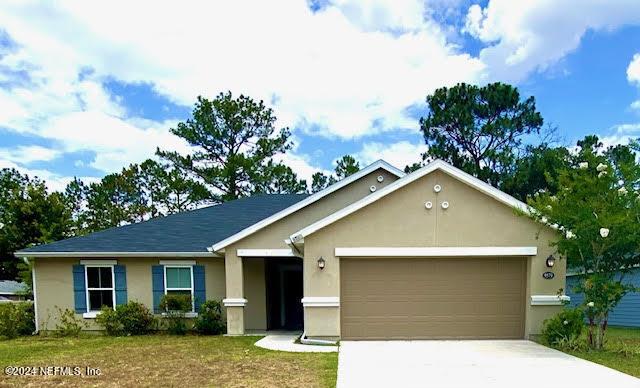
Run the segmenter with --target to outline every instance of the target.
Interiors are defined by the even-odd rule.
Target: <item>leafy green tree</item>
[[[33,244],[41,244],[69,237],[71,218],[62,193],[49,193],[44,182],[36,178],[32,179],[13,169],[1,169],[0,174],[0,279],[17,279],[21,261],[13,253]]]
[[[130,223],[139,222],[149,218],[150,210],[147,197],[141,182],[139,165],[131,165],[120,173],[109,174],[98,183],[90,183],[87,193],[86,216],[86,226],[87,232],[91,232]]]
[[[327,175],[321,172],[317,172],[312,175],[311,191],[314,193],[322,190],[330,185],[330,176]]]
[[[307,182],[303,179],[299,179],[290,167],[280,163],[274,163],[272,160],[266,163],[263,179],[256,183],[255,192],[258,193],[303,193],[307,191]]]
[[[488,183],[498,187],[504,176],[514,164],[525,138],[530,135],[539,133],[543,124],[543,118],[536,109],[534,96],[522,100],[517,88],[506,84],[494,83],[481,87],[462,83],[450,88],[444,87],[437,90],[426,98],[429,109],[428,115],[420,120],[421,130],[429,148],[424,157],[442,159]]]
[[[290,133],[286,127],[276,131],[276,118],[272,110],[264,105],[263,101],[256,102],[251,98],[241,95],[235,99],[231,92],[218,95],[213,101],[199,96],[193,110],[192,117],[171,130],[174,134],[187,141],[193,148],[193,152],[187,155],[182,155],[174,151],[157,150],[157,154],[172,163],[175,167],[192,175],[213,188],[212,200],[216,202],[227,201],[250,195],[257,192],[274,192],[292,190],[296,193],[301,186],[292,183],[298,179],[294,179],[292,170],[284,168],[273,160],[274,156],[285,152],[291,148]]]
[[[356,173],[360,170],[360,164],[356,161],[354,157],[350,155],[345,155],[337,161],[335,169],[335,175],[338,181]]]
[[[87,221],[86,202],[89,188],[81,180],[74,176],[74,179],[69,183],[67,185],[64,192],[64,196],[67,207],[71,213],[72,223],[70,233],[72,235],[77,236],[85,234],[87,230]]]
[[[551,194],[557,193],[559,189],[557,179],[560,172],[568,167],[569,153],[568,149],[564,147],[550,147],[546,144],[542,144],[538,146],[527,146],[524,156],[516,160],[511,172],[503,177],[502,181],[499,188],[503,191],[523,201],[541,190],[545,190]]]
[[[140,165],[140,175],[142,186],[146,191],[148,202],[148,207],[151,217],[177,213],[193,209],[204,202],[212,195],[204,185],[190,178],[184,171],[174,168],[167,164],[161,164],[149,158]]]
[[[555,194],[544,191],[530,198],[529,202],[537,211],[530,215],[538,221],[557,227],[561,234],[552,244],[567,261],[568,268],[581,274],[581,280],[575,291],[585,294],[584,310],[589,322],[589,345],[598,350],[603,345],[609,313],[628,292],[636,288],[624,278],[626,274],[640,264],[640,170],[633,147],[619,146],[605,150],[596,136],[589,136],[578,143],[578,153],[568,155],[568,167],[560,171],[557,177],[551,181],[560,189]]]
[[[312,192],[317,192],[359,171],[360,169],[360,164],[352,155],[344,155],[336,162],[336,166],[334,170],[334,174],[329,176],[321,172],[317,172],[312,175]]]

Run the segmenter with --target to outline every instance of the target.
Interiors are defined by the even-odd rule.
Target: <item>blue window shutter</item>
[[[205,270],[203,265],[193,265],[194,295],[194,301],[195,311],[198,312],[202,303],[206,301],[205,276]]]
[[[116,298],[115,302],[116,306],[128,303],[127,302],[127,290],[126,269],[124,265],[114,265],[115,289],[115,294]]]
[[[74,297],[75,313],[83,313],[87,312],[86,296],[85,273],[85,269],[84,265],[73,265],[72,271],[73,275],[73,285]]]
[[[153,305],[154,313],[161,313],[160,307],[160,303],[162,298],[164,294],[164,266],[160,265],[153,265],[152,268],[152,279],[153,301]]]

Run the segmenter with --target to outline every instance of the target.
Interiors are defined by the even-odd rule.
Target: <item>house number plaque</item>
[[[552,279],[556,276],[555,275],[553,272],[547,271],[548,272],[544,272],[542,275],[544,279]]]

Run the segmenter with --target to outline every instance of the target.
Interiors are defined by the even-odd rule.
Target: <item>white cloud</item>
[[[61,151],[55,149],[38,146],[20,146],[13,148],[6,148],[0,149],[0,160],[17,163],[26,164],[37,161],[50,161],[61,155]]]
[[[610,1],[586,0],[578,2],[547,0],[490,0],[485,9],[476,4],[470,7],[467,16],[465,31],[490,46],[481,50],[480,59],[488,66],[487,78],[511,81],[520,81],[534,70],[544,70],[558,61],[578,47],[582,37],[588,30],[611,30],[624,25],[640,23],[640,3],[636,0],[620,0]]]
[[[229,90],[272,102],[281,126],[302,127],[305,131],[329,137],[352,139],[400,128],[417,131],[418,122],[407,114],[406,107],[423,103],[424,96],[436,88],[463,81],[476,83],[499,75],[503,80],[520,79],[535,69],[543,69],[576,48],[587,29],[610,29],[623,24],[640,22],[640,2],[629,0],[610,2],[583,1],[577,13],[573,3],[547,0],[518,2],[491,0],[485,9],[473,5],[467,14],[466,31],[489,45],[476,59],[451,42],[451,29],[434,21],[434,9],[456,8],[459,0],[333,0],[314,14],[304,0],[209,2],[116,1],[101,3],[76,0],[62,3],[0,2],[0,26],[17,45],[0,55],[0,69],[9,69],[11,73],[0,72],[2,83],[16,81],[13,86],[0,88],[0,125],[22,133],[55,139],[64,153],[90,149],[98,154],[90,165],[105,172],[117,171],[125,165],[152,156],[156,147],[185,150],[185,145],[167,130],[176,123],[152,121],[128,115],[122,103],[102,86],[107,78],[129,83],[146,83],[176,104],[191,106],[197,95],[211,96]],[[300,176],[307,178],[316,170],[309,158],[294,151],[284,158]],[[401,165],[418,161],[419,150],[415,150],[416,159],[404,160],[404,154],[385,156]],[[19,82],[9,74],[26,73],[29,79]]]
[[[626,72],[628,81],[632,83],[637,83],[640,87],[640,53],[634,54],[634,56],[628,67]]]
[[[311,184],[311,178],[313,174],[317,172],[321,172],[327,175],[331,174],[331,171],[315,167],[311,164],[309,158],[305,155],[296,154],[295,152],[289,152],[285,154],[278,154],[274,159],[278,162],[282,162],[291,168],[298,176],[298,178],[307,180],[308,184]]]
[[[634,54],[634,56],[627,69],[627,78],[630,83],[635,84],[640,88],[640,53]],[[640,112],[640,100],[635,100],[637,101],[632,102],[630,106],[631,110],[636,110]]]
[[[74,179],[74,177],[57,174],[47,170],[41,169],[30,169],[8,160],[4,160],[0,158],[0,169],[4,168],[15,169],[21,173],[27,175],[31,178],[39,178],[45,182],[49,191],[64,191],[66,185]],[[100,178],[92,177],[77,177],[87,184],[99,181]]]
[[[621,144],[628,144],[632,141],[640,138],[640,123],[628,123],[614,126],[611,130],[610,134],[605,136],[601,136],[600,140],[606,148],[610,146],[613,146]]]
[[[184,153],[188,152],[188,146],[183,140],[171,134],[168,129],[175,124],[174,122],[158,123],[146,120],[128,120],[109,115],[100,110],[74,112],[56,117],[44,124],[43,131],[48,137],[64,142],[65,151],[72,152],[89,149],[96,152],[95,160],[89,165],[104,172],[114,172],[131,163],[139,163],[154,155],[156,147],[172,150],[177,150]]]
[[[98,80],[110,77],[126,82],[149,82],[158,91],[178,104],[191,105],[198,94],[211,95],[228,89],[268,100],[277,95],[276,111],[283,125],[293,126],[306,122],[318,125],[326,136],[351,138],[398,127],[417,128],[416,120],[408,118],[404,110],[409,105],[422,102],[425,94],[440,86],[462,81],[473,81],[483,67],[482,63],[449,44],[441,28],[427,17],[421,1],[371,1],[366,4],[339,0],[314,14],[303,0],[274,2],[188,2],[179,4],[160,2],[112,2],[104,5],[71,0],[57,7],[18,3],[0,4],[0,23],[14,40],[23,47],[15,56],[37,68],[43,83],[58,90],[49,97],[63,102],[69,100],[61,97],[72,86],[79,70],[88,66],[94,69],[92,79]],[[153,17],[147,17],[153,8]]]
[[[382,159],[402,170],[405,166],[422,161],[421,157],[422,153],[426,152],[428,148],[425,144],[414,144],[407,141],[401,141],[396,143],[390,144],[379,143],[375,142],[365,143],[362,149],[355,155],[356,159],[360,160],[366,165],[374,162],[377,160]]]
[[[382,31],[386,30],[405,31],[413,30],[418,31],[424,26],[424,17],[426,12],[424,2],[420,0],[394,0],[393,2],[386,0],[335,0],[330,2],[343,13],[349,20],[365,31]]]

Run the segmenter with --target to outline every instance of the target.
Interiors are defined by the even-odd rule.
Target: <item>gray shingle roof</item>
[[[22,250],[21,252],[162,252],[207,252],[207,247],[232,235],[304,199],[307,194],[271,194],[267,195],[257,195],[187,212],[180,213],[135,224],[105,230],[78,237],[71,238]]]
[[[0,280],[0,294],[14,294],[27,291],[27,287],[26,284],[11,280]]]

